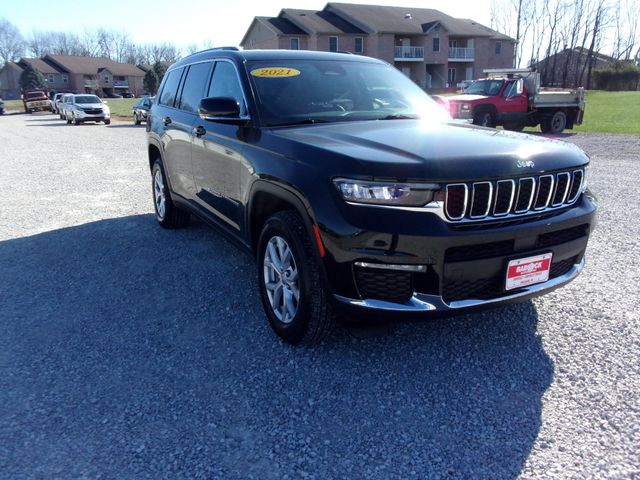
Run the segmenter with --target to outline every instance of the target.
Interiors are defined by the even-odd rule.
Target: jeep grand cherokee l
[[[287,343],[313,343],[331,331],[337,311],[354,317],[399,319],[453,313],[524,300],[550,291],[574,279],[583,268],[587,241],[595,222],[596,200],[586,188],[587,156],[578,148],[567,143],[451,122],[447,114],[408,78],[385,62],[360,56],[335,53],[214,49],[192,55],[172,65],[164,78],[148,121],[148,155],[156,219],[165,228],[185,227],[191,213],[217,227],[256,258],[261,300],[271,326]]]

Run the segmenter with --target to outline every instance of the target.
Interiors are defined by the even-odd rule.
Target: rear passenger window
[[[230,97],[236,99],[240,106],[241,115],[244,115],[246,110],[245,108],[242,89],[235,68],[231,63],[223,61],[216,62],[215,68],[207,97]]]
[[[172,107],[174,106],[174,102],[177,96],[177,92],[178,86],[180,82],[181,77],[182,69],[178,69],[170,72],[166,74],[166,79],[159,102],[159,104],[167,106]]]
[[[209,74],[211,63],[200,63],[189,66],[181,97],[180,108],[189,112],[197,112],[200,100],[204,97],[204,91],[209,79]]]

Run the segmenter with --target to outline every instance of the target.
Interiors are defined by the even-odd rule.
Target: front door
[[[241,133],[241,126],[200,119],[195,129],[203,133],[194,137],[192,148],[193,171],[196,188],[196,201],[234,230],[240,230],[242,213],[240,182],[241,171],[247,164],[242,155],[244,144]],[[228,97],[235,98],[241,106],[241,115],[246,114],[246,105],[237,72],[232,61],[218,60],[215,65],[211,82],[205,97]]]

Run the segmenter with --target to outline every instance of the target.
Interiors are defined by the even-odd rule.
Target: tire
[[[27,114],[31,114],[33,111],[31,109],[27,109],[26,112]]]
[[[59,116],[61,120],[65,120],[65,118],[63,114],[61,112]]]
[[[104,123],[105,125],[109,125],[111,124],[111,120],[109,119],[105,120],[104,119]]]
[[[490,128],[495,128],[495,120],[493,115],[490,111],[484,110],[474,114],[473,123],[476,125],[482,126]]]
[[[302,220],[298,214],[292,211],[281,211],[269,218],[262,229],[258,245],[258,278],[261,300],[270,325],[277,335],[290,344],[316,344],[328,336],[335,326],[335,317],[323,286],[314,248]],[[280,261],[288,258],[286,268]],[[285,301],[288,295],[290,302]],[[276,267],[280,262],[281,268]]]
[[[140,125],[141,122],[140,121],[137,115],[138,114],[134,114],[134,125]]]
[[[76,126],[80,125],[81,122],[74,116],[73,119],[73,124]]]
[[[152,169],[152,189],[154,208],[156,219],[163,228],[174,229],[185,227],[189,222],[190,215],[176,206],[171,199],[164,169],[160,161],[156,160]]]
[[[562,111],[556,111],[549,121],[549,132],[553,134],[560,134],[566,127],[567,121],[566,114]]]
[[[69,126],[72,122],[72,120],[67,118],[66,121],[66,122]]]

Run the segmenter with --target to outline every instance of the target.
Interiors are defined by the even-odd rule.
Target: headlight
[[[334,179],[334,183],[344,200],[357,203],[385,205],[410,206],[423,206],[430,202],[433,198],[435,191],[439,189],[439,186],[434,184],[422,184],[368,181],[344,179]]]
[[[103,105],[103,112],[107,114],[111,113],[110,112],[110,110],[108,106],[107,105]]]
[[[469,111],[470,109],[470,105],[468,104],[464,104],[464,103],[460,105],[460,110],[463,111]]]
[[[586,191],[591,182],[592,173],[591,170],[591,165],[587,164],[584,169],[584,178],[581,189],[581,193],[585,191]]]

